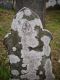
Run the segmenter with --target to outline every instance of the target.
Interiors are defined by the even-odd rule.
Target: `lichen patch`
[[[54,78],[54,74],[52,72],[52,64],[50,59],[47,59],[44,67],[45,68],[45,72],[46,78],[45,80],[53,80]]]
[[[13,54],[12,54],[8,56],[11,64],[17,63],[21,61],[20,60],[19,57]]]
[[[59,58],[58,63],[60,63],[60,59]]]
[[[32,14],[29,8],[25,8],[24,12],[26,16],[30,16]]]
[[[7,35],[3,38],[7,38],[11,33],[7,33],[9,34],[5,34]]]
[[[16,47],[12,47],[12,50],[15,51],[17,50]]]
[[[43,41],[44,45],[43,47],[44,55],[48,56],[46,57],[50,56],[51,49],[49,45],[51,39],[47,36],[44,36],[40,39]]]
[[[12,70],[11,73],[13,75],[18,76],[19,74],[18,70]]]

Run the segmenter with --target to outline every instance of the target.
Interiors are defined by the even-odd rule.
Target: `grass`
[[[53,38],[53,39],[51,43],[52,52],[51,53],[52,57],[53,69],[56,79],[56,80],[60,80],[60,63],[58,61],[60,58],[60,11],[58,10],[50,10],[52,11],[47,11],[46,16],[47,14],[46,19],[46,30],[47,28],[50,32],[51,31]]]
[[[0,80],[9,80],[10,74],[10,73],[9,69],[5,68],[7,67],[1,66],[0,69]]]
[[[4,37],[10,30],[12,20],[14,13],[15,12],[11,10],[7,10],[0,8],[0,80],[8,80],[9,77],[7,76],[11,75],[9,73],[9,66],[8,62],[7,53],[5,49],[5,45],[4,47],[3,42]]]
[[[51,42],[51,46],[52,50],[51,54],[52,56],[53,70],[56,77],[56,80],[60,80],[60,63],[58,63],[58,61],[60,58],[60,11],[58,10],[49,10],[51,11],[47,11],[46,16],[46,27],[45,28],[47,29],[52,33],[53,39]],[[4,37],[6,34],[7,33],[11,30],[10,29],[11,25],[10,27],[14,14],[16,13],[12,10],[8,10],[2,9],[0,7],[0,80],[8,80],[8,79],[10,75],[9,70],[9,66],[8,62],[7,53],[5,49],[5,45],[4,47],[3,42]]]

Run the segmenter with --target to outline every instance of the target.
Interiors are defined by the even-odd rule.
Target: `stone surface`
[[[58,8],[59,5],[60,7],[60,0],[48,0],[46,3],[46,8],[52,7],[53,9],[53,7]]]
[[[13,75],[18,76],[19,74],[20,73],[16,70],[12,70],[11,73]]]
[[[8,55],[11,65],[13,63],[21,62],[20,61],[19,57],[13,54],[12,54]]]
[[[60,59],[59,58],[58,63],[60,63]]]
[[[49,45],[52,38],[51,34],[48,30],[44,29],[43,30],[43,26],[41,20],[37,14],[33,11],[28,8],[25,7],[21,9],[16,15],[13,20],[11,28],[11,33],[10,33],[6,36],[5,37],[4,41],[5,45],[7,48],[10,62],[11,72],[11,80],[54,80],[54,76],[52,70],[52,65],[51,61],[50,57],[51,59],[51,53],[50,55],[51,49]]]

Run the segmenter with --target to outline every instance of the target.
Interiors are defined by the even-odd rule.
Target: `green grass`
[[[60,80],[60,63],[58,63],[58,61],[60,57],[60,11],[58,10],[52,10],[54,11],[51,10],[49,11],[47,11],[46,14],[46,27],[45,28],[47,29],[52,33],[53,39],[51,42],[51,46],[52,50],[51,54],[52,56],[53,70],[56,77],[56,80]],[[4,37],[6,34],[7,33],[10,31],[11,25],[12,20],[15,13],[13,10],[8,10],[10,11],[3,9],[0,8],[0,80],[8,80],[8,79],[10,75],[9,70],[9,66],[8,62],[7,53],[5,49],[5,45],[4,47],[3,42]]]
[[[60,63],[58,63],[58,61],[60,58],[60,11],[59,10],[55,10],[53,11],[52,9],[51,11],[47,11],[46,16],[47,14],[46,19],[46,30],[47,28],[50,32],[51,31],[53,38],[52,42],[51,43],[52,52],[51,53],[52,57],[53,69],[54,72],[56,77],[56,80],[60,80]]]
[[[0,8],[0,80],[8,80],[10,74],[9,73],[9,67],[8,60],[7,53],[5,49],[5,46],[3,44],[3,40],[5,35],[10,31],[11,25],[12,20],[15,13],[13,10],[7,10]]]
[[[0,80],[9,80],[10,74],[10,73],[9,69],[4,66],[1,66],[0,69]]]

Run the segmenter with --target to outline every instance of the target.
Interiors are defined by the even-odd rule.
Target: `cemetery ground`
[[[49,30],[52,34],[53,38],[53,41],[52,39],[50,46],[51,44],[52,53],[51,51],[51,56],[53,67],[53,71],[55,75],[56,79],[54,80],[60,80],[60,10],[50,10],[49,12],[49,9],[46,13],[46,27],[45,28]],[[15,13],[15,11],[13,10],[8,10],[10,11],[0,8],[0,80],[8,80],[8,79],[10,75],[10,71],[8,70],[10,70],[8,62],[7,52],[5,46],[3,45],[3,41],[4,37],[6,34],[7,33],[10,31],[11,25],[12,20]]]

